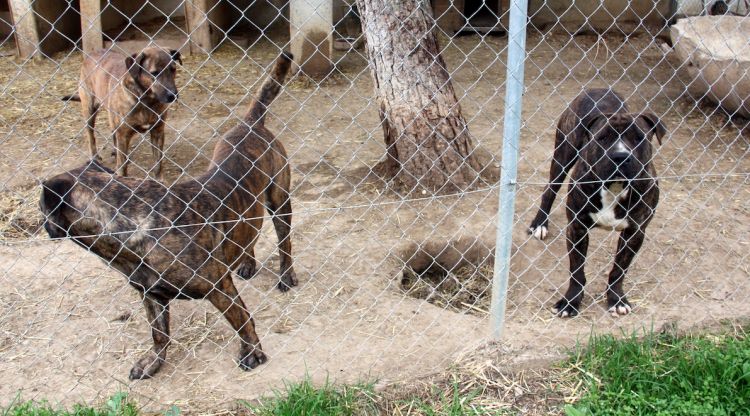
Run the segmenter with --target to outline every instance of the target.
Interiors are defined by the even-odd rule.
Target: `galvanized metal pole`
[[[522,118],[522,100],[524,85],[524,74],[527,10],[527,0],[510,0],[510,9],[506,85],[500,186],[496,238],[496,245],[491,308],[491,333],[493,339],[500,339],[504,326],[511,252],[519,141]]]

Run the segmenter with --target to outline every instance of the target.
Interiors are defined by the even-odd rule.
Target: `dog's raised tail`
[[[245,121],[249,124],[263,124],[267,108],[273,101],[279,93],[285,81],[290,70],[293,59],[293,55],[287,51],[283,51],[276,61],[267,79],[256,93],[254,100],[246,116]]]

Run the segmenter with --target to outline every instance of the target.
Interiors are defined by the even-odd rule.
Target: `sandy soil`
[[[151,345],[149,329],[137,296],[120,275],[70,242],[50,242],[35,230],[38,180],[82,163],[86,158],[78,106],[59,102],[59,97],[76,89],[80,54],[71,53],[50,61],[21,63],[8,56],[0,58],[2,97],[0,149],[0,228],[4,236],[0,255],[0,401],[8,401],[20,391],[24,398],[94,402],[120,390],[128,391],[149,410],[160,410],[174,403],[186,410],[227,409],[238,399],[251,399],[308,373],[316,380],[354,381],[364,379],[398,380],[444,368],[463,355],[487,343],[489,320],[485,315],[456,313],[404,295],[400,288],[400,250],[412,242],[444,241],[468,235],[494,242],[497,189],[479,190],[469,194],[419,200],[398,199],[365,177],[385,152],[365,60],[359,53],[338,56],[338,74],[320,85],[298,79],[291,82],[273,106],[268,124],[288,148],[293,168],[294,244],[296,267],[301,286],[283,295],[273,288],[277,263],[272,228],[267,224],[256,251],[265,268],[257,279],[236,282],[246,303],[252,309],[269,363],[250,372],[241,372],[234,362],[239,342],[221,316],[205,301],[177,302],[172,309],[173,342],[166,366],[154,380],[130,382],[126,378],[133,361]],[[516,221],[507,317],[503,341],[492,345],[486,358],[506,363],[557,356],[593,331],[625,331],[673,322],[682,327],[749,315],[750,273],[749,139],[713,108],[697,105],[685,95],[685,79],[675,71],[678,63],[645,34],[629,38],[533,34],[529,39]],[[563,210],[558,203],[552,216],[551,236],[545,243],[529,239],[525,230],[534,213],[546,177],[557,116],[584,86],[609,86],[623,93],[633,109],[649,109],[662,117],[671,133],[657,153],[656,166],[662,177],[662,199],[643,248],[625,283],[635,309],[632,315],[618,319],[608,316],[601,301],[616,235],[605,231],[593,231],[587,268],[589,281],[583,314],[572,320],[555,319],[548,309],[567,284]],[[230,127],[279,49],[265,37],[245,52],[227,44],[211,57],[188,56],[178,78],[181,99],[171,114],[167,135],[167,178],[196,174],[206,167],[215,137]],[[444,53],[472,133],[481,144],[499,155],[503,111],[505,38],[454,38]],[[136,164],[149,167],[151,159],[146,140],[134,152]],[[109,133],[102,121],[99,135],[101,147]]]

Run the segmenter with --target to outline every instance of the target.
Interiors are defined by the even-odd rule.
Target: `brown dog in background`
[[[169,105],[179,97],[175,83],[176,69],[175,62],[182,63],[180,52],[172,50],[168,53],[158,47],[147,47],[141,53],[125,56],[113,51],[102,50],[88,55],[84,60],[81,70],[79,93],[75,95],[62,97],[64,101],[80,101],[83,116],[86,121],[85,134],[91,157],[98,158],[98,154],[94,132],[96,117],[102,107],[107,110],[116,154],[116,170],[119,175],[127,175],[129,156],[130,140],[135,133],[150,133],[153,156],[156,164],[153,177],[163,180],[162,165],[165,121]]]
[[[227,319],[241,339],[239,366],[246,371],[266,362],[254,324],[232,280],[232,270],[236,269],[241,278],[252,278],[256,269],[253,249],[263,222],[264,207],[271,216],[279,242],[280,269],[278,287],[283,292],[298,284],[292,265],[290,236],[292,209],[289,192],[291,173],[284,147],[264,125],[266,109],[278,94],[291,66],[292,56],[285,52],[277,60],[269,79],[262,85],[244,119],[221,138],[215,146],[211,163],[206,172],[194,179],[178,182],[167,189],[161,182],[116,176],[93,160],[85,166],[56,176],[44,182],[40,205],[46,220],[44,226],[52,238],[69,237],[76,243],[97,255],[128,278],[129,283],[142,293],[147,316],[152,328],[153,350],[136,362],[130,373],[130,379],[144,379],[155,374],[165,360],[169,342],[169,304],[174,299],[208,299]]]

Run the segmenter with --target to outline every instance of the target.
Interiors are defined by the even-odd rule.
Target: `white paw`
[[[631,306],[627,304],[623,305],[620,305],[614,306],[608,309],[608,312],[614,317],[623,316],[629,314],[632,310]]]
[[[544,240],[547,237],[548,233],[548,227],[543,225],[541,225],[533,229],[532,233],[533,237],[540,240]]]

